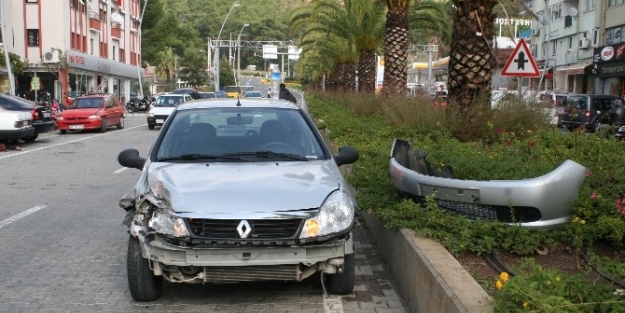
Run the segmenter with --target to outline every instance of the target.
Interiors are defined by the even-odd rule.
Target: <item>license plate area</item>
[[[457,188],[445,187],[430,185],[423,184],[419,184],[420,193],[422,196],[426,196],[435,194],[437,199],[442,200],[446,200],[462,202],[471,203],[480,203],[480,193],[479,189]]]
[[[84,125],[71,125],[70,124],[69,129],[78,130],[84,129]]]

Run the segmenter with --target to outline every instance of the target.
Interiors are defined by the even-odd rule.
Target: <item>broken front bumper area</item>
[[[223,282],[258,281],[300,281],[321,270],[328,275],[343,271],[344,255],[353,253],[353,237],[351,233],[343,238],[313,245],[297,246],[253,247],[218,247],[212,248],[182,247],[173,245],[158,237],[148,243],[142,241],[142,251],[143,257],[149,260],[155,275],[164,277],[171,282],[203,283],[210,282],[216,283]]]

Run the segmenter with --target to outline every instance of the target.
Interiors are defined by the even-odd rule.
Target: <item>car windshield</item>
[[[256,162],[281,160],[286,161],[301,161],[323,159],[328,159],[328,153],[323,147],[314,126],[301,111],[297,110],[281,108],[239,108],[230,108],[188,109],[176,111],[170,118],[171,122],[160,142],[156,144],[156,161],[163,161],[209,162],[213,161],[224,162]]]
[[[69,108],[101,108],[103,107],[103,103],[102,98],[79,98],[74,100],[71,107]]]
[[[16,110],[29,109],[33,109],[35,108],[35,104],[27,100],[17,97],[9,95],[3,94],[0,97],[0,106],[7,110]]]
[[[260,92],[256,91],[247,91],[246,93],[245,91],[244,97],[261,98],[262,96]]]
[[[183,97],[181,96],[174,96],[162,95],[164,96],[160,96],[154,105],[156,107],[175,107],[183,102]]]
[[[226,86],[225,88],[224,86],[224,91],[227,92],[239,92],[239,87],[235,86]]]

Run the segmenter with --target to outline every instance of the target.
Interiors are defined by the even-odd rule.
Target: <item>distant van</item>
[[[620,98],[612,95],[575,94],[569,94],[564,111],[563,118],[560,123],[565,127],[571,130],[581,127],[585,127],[587,131],[594,132],[600,128],[602,120],[604,119],[614,106],[621,104]]]

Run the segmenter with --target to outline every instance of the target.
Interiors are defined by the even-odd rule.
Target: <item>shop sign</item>
[[[601,64],[597,65],[597,72],[596,76],[600,78],[611,77],[616,77],[625,76],[625,61],[620,61],[622,62],[614,62],[603,64]]]
[[[593,58],[593,63],[601,63],[618,61],[625,60],[625,42],[622,43],[614,44],[596,48],[594,49]]]
[[[69,58],[69,63],[74,64],[79,64],[84,65],[85,63],[85,61],[84,57],[75,55],[70,55]]]

